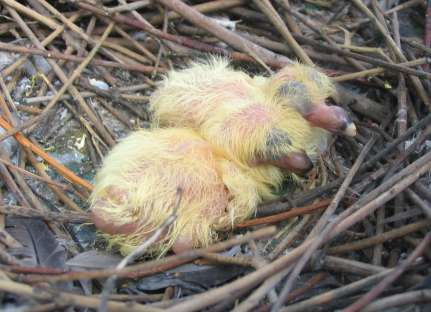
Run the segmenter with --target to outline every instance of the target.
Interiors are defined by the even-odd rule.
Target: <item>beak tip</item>
[[[356,136],[357,132],[357,129],[354,123],[353,122],[349,124],[343,132],[343,134],[347,135],[348,136],[352,137]]]

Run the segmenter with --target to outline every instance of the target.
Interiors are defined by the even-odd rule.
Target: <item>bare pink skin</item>
[[[91,213],[91,217],[96,227],[100,230],[106,233],[113,235],[128,235],[134,233],[138,228],[138,223],[130,223],[119,225],[117,225],[109,221],[107,218],[103,217],[93,210]],[[172,246],[172,250],[175,254],[179,254],[193,249],[193,245],[192,238],[189,236],[180,235]],[[165,236],[166,235],[162,235],[157,241],[162,241]]]
[[[172,247],[172,251],[176,254],[180,254],[193,249],[194,247],[193,242],[191,237],[189,236],[180,235],[176,240]]]
[[[215,91],[221,96],[223,96],[227,98],[245,98],[249,96],[250,92],[249,87],[241,81],[232,82],[221,81],[218,83],[213,84],[209,87],[211,88]]]
[[[308,105],[297,107],[298,110],[305,119],[309,121],[312,126],[321,128],[333,133],[342,134],[349,136],[353,136],[356,135],[356,128],[347,113],[343,108],[336,106],[329,106],[324,103],[309,102]],[[286,67],[279,72],[272,78],[276,81],[295,81],[295,72],[288,67]],[[313,77],[309,77],[312,81],[316,82]],[[308,97],[305,93],[302,97]],[[313,100],[311,97],[309,100]],[[296,105],[300,105],[297,102]]]
[[[270,109],[266,107],[259,103],[254,103],[241,110],[237,113],[231,115],[228,119],[224,121],[223,125],[224,131],[228,134],[234,132],[240,132],[242,136],[246,137],[250,136],[259,131],[259,128],[271,122],[273,117],[271,115]]]
[[[310,171],[313,167],[313,164],[305,152],[291,152],[281,158],[276,160],[270,161],[268,163],[282,169],[284,169],[299,175],[304,175]]]
[[[132,233],[136,231],[138,227],[138,225],[136,222],[123,224],[119,225],[112,222],[107,218],[101,214],[97,212],[97,209],[92,209],[90,213],[93,221],[96,227],[100,230],[111,235],[122,234],[126,235]]]
[[[298,151],[296,152],[291,152],[278,159],[274,160],[260,160],[256,161],[252,164],[253,166],[264,165],[272,165],[278,168],[292,172],[299,175],[304,175],[310,171],[313,167],[313,163],[308,156],[304,151]]]
[[[347,113],[344,109],[338,106],[329,106],[325,104],[317,104],[319,105],[314,105],[312,110],[304,115],[304,118],[312,124],[313,126],[325,129],[333,133],[344,134],[350,136],[354,136],[356,133],[356,129],[353,123]]]
[[[103,207],[110,204],[104,199],[99,199],[93,206],[90,212],[92,220],[97,228],[104,232],[112,235],[117,234],[129,234],[133,232],[137,229],[138,225],[136,222],[122,224],[120,225],[116,224],[109,219],[103,212]],[[107,191],[110,200],[119,203],[124,202],[127,196],[127,192],[118,188],[110,187]]]
[[[138,228],[138,223],[136,222],[119,225],[112,222],[104,216],[98,214],[96,210],[92,210],[90,213],[93,221],[96,227],[100,230],[108,234],[115,235],[129,235],[135,232]],[[179,237],[172,246],[172,250],[175,254],[179,254],[189,250],[193,249],[193,245],[192,238],[184,235]],[[163,240],[165,236],[165,233],[157,240],[159,241]]]

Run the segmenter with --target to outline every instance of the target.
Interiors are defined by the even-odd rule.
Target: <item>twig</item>
[[[210,13],[215,11],[219,11],[230,8],[239,6],[245,3],[245,0],[219,0],[215,1],[209,1],[192,6],[192,8],[201,13]],[[163,20],[163,16],[159,14],[148,19],[148,22],[154,25],[162,24]],[[181,15],[174,11],[168,12],[167,18],[171,21],[175,20],[181,17]]]
[[[148,0],[140,0],[132,3],[121,5],[119,5],[114,7],[104,8],[109,14],[113,14],[118,12],[135,10],[140,8],[148,6],[150,3],[150,1]]]
[[[2,70],[2,74],[5,76],[8,76],[17,69],[21,67],[27,60],[28,56],[23,56],[11,65]],[[41,47],[45,47],[64,31],[65,26],[63,25],[59,27],[42,41],[41,43]],[[73,22],[80,16],[77,14],[72,15],[69,20]]]
[[[40,55],[49,58],[66,60],[81,63],[86,59],[83,57],[77,56],[69,54],[66,54],[54,51],[37,49],[38,48],[29,48],[6,43],[0,43],[0,50],[18,53],[24,54],[35,55]],[[161,72],[165,72],[166,70],[162,68],[156,68],[152,66],[145,66],[139,63],[133,64],[125,64],[116,62],[100,60],[96,59],[91,59],[90,64],[98,66],[102,66],[116,68],[120,68],[131,71],[135,71],[145,73],[151,73],[155,71]]]
[[[247,267],[253,267],[254,263],[253,258],[249,257],[241,256],[229,257],[231,256],[226,256],[214,253],[204,253],[203,252],[202,257],[211,261],[212,262],[231,265],[235,265]]]
[[[405,168],[371,192],[367,194],[368,203],[361,207],[365,203],[361,202],[361,203],[358,202],[353,205],[340,214],[338,218],[341,220],[335,227],[332,235],[336,235],[340,233],[368,215],[372,213],[379,207],[389,201],[416,181],[421,176],[431,169],[431,152],[429,152]]]
[[[202,253],[211,252],[219,252],[236,245],[245,243],[251,240],[270,236],[274,234],[276,230],[275,227],[266,227],[246,234],[242,236],[232,238],[226,241],[217,243],[206,248],[201,249],[197,249],[178,255],[171,256],[156,260],[149,261],[141,264],[132,265],[120,270],[110,269],[88,272],[72,272],[56,276],[52,276],[48,277],[44,276],[29,276],[23,279],[29,283],[40,282],[44,282],[69,281],[100,278],[105,278],[115,274],[119,277],[141,277],[164,271],[188,262],[200,257]]]
[[[351,0],[371,21],[374,25],[384,37],[387,43],[390,48],[396,55],[398,59],[402,62],[406,62],[407,60],[400,48],[389,34],[382,23],[378,20],[374,14],[365,6],[361,0]],[[428,96],[421,82],[417,77],[413,76],[409,76],[409,77],[416,89],[423,102],[425,103],[429,110],[431,110],[431,100]]]
[[[385,68],[379,67],[375,68],[374,68],[361,71],[353,73],[345,74],[338,76],[332,77],[333,81],[339,82],[357,79],[360,78],[364,78],[380,74],[385,73]],[[407,66],[414,66],[426,64],[429,61],[425,58],[418,58],[420,59],[413,60],[408,62],[400,63],[400,65]]]
[[[235,60],[257,62],[253,57],[246,54],[232,51],[232,52],[222,48],[217,47],[184,37],[172,35],[173,34],[166,33],[155,28],[147,22],[130,18],[117,13],[117,14],[111,17],[107,15],[104,11],[97,8],[86,2],[74,3],[81,8],[102,16],[110,18],[120,24],[125,24],[146,31],[150,34],[155,36],[161,39],[168,40],[186,47],[201,51],[219,54],[230,57]],[[262,58],[268,65],[276,68],[280,68],[292,62],[291,60],[281,55],[270,52],[267,58]]]
[[[256,6],[258,6],[261,11],[267,16],[285,40],[289,46],[304,63],[309,65],[313,65],[312,61],[302,48],[296,41],[292,35],[282,19],[272,5],[269,0],[253,0]]]
[[[351,52],[325,44],[322,44],[316,41],[303,36],[296,35],[298,41],[321,49],[325,51],[334,53],[352,58],[366,62],[372,64],[386,68],[388,70],[393,71],[397,73],[400,72],[419,77],[429,79],[431,79],[431,74],[424,71],[420,71],[408,68],[399,64],[389,63],[381,60],[356,53]]]
[[[421,208],[423,212],[428,219],[431,219],[431,203],[429,203],[425,200],[424,200],[415,192],[414,192],[411,188],[406,191],[407,194],[414,203]]]
[[[12,293],[41,300],[54,300],[69,306],[75,306],[93,308],[93,309],[97,308],[100,303],[100,299],[93,297],[62,292],[52,289],[46,289],[35,288],[28,285],[4,279],[0,279],[0,289],[5,292]],[[128,302],[123,303],[121,302],[111,301],[107,303],[109,311],[130,312],[149,312],[160,311],[159,309],[146,307],[142,305],[134,303],[132,304]]]
[[[323,305],[328,303],[355,293],[361,290],[374,284],[379,281],[385,277],[390,273],[393,272],[393,269],[389,269],[382,272],[349,284],[345,286],[340,287],[334,290],[328,291],[298,303],[287,306],[280,310],[280,312],[296,312],[309,311],[311,307],[315,307],[319,305]]]
[[[333,199],[323,199],[316,203],[303,207],[293,208],[286,212],[281,213],[265,217],[253,219],[251,220],[245,221],[235,226],[237,228],[244,228],[264,224],[271,224],[280,222],[300,215],[308,214],[312,213],[317,210],[322,209],[328,206]]]
[[[25,147],[29,149],[41,157],[64,176],[64,177],[72,182],[80,185],[91,191],[93,187],[89,182],[79,177],[47,153],[26,138],[20,133],[15,133],[14,136],[19,143]],[[0,126],[7,130],[11,130],[12,128],[4,119],[0,117]]]
[[[79,213],[66,211],[56,212],[45,210],[41,211],[27,208],[22,206],[10,205],[4,205],[0,207],[0,212],[3,214],[18,216],[28,217],[33,218],[41,218],[47,221],[53,222],[68,223],[90,223],[91,219],[89,215],[83,212]]]
[[[259,304],[260,300],[272,289],[287,275],[291,272],[293,268],[292,266],[288,266],[288,267],[275,274],[269,278],[266,279],[249,297],[236,307],[233,311],[236,312],[245,312],[250,311]]]
[[[357,301],[342,311],[347,312],[355,312],[360,310],[376,298],[393,282],[415,261],[417,257],[421,255],[431,242],[431,233],[428,233],[422,241],[421,243],[406,260],[389,274],[366,294]]]
[[[273,260],[277,257],[284,251],[285,251],[288,246],[296,239],[299,234],[304,232],[305,228],[305,227],[310,221],[310,216],[306,214],[303,218],[293,229],[289,230],[289,232],[278,244],[272,251],[268,256],[269,259]]]
[[[365,307],[361,312],[371,312],[388,311],[389,309],[409,304],[415,304],[431,302],[431,290],[427,289],[423,289],[425,290],[421,290],[411,291],[407,292],[386,297],[372,302]]]
[[[28,176],[46,183],[49,184],[54,185],[61,188],[65,190],[70,189],[70,187],[68,185],[62,184],[61,183],[50,180],[32,173],[20,167],[16,166],[8,161],[5,160],[1,158],[0,157],[0,161],[8,167],[10,167]]]
[[[82,212],[82,209],[59,188],[51,184],[48,184],[49,188],[50,187],[54,194],[56,194],[60,200],[73,210],[78,212]],[[46,172],[46,169],[44,165],[38,161],[31,150],[27,150],[26,153],[27,158],[28,158],[33,166],[39,174],[41,176],[48,180],[52,180]],[[79,196],[79,192],[77,195]],[[87,198],[83,198],[84,200]]]
[[[21,12],[46,25],[52,29],[55,30],[60,26],[51,19],[36,12],[36,11],[21,4],[16,1],[12,0],[2,0],[0,1],[12,8]]]
[[[273,53],[271,51],[261,47],[235,33],[228,30],[182,2],[178,0],[156,0],[176,12],[193,23],[208,31],[221,40],[227,43],[238,50],[248,54],[253,57],[254,54],[261,58],[265,63],[270,64],[275,58],[288,63],[292,62],[286,57],[282,57]],[[252,54],[250,54],[251,50]]]
[[[277,302],[273,305],[272,311],[276,311],[280,309],[286,300],[289,293],[294,284],[294,282],[301,271],[312,255],[317,249],[323,241],[324,237],[325,227],[327,227],[329,232],[331,227],[328,226],[333,215],[341,200],[345,194],[356,173],[376,141],[376,137],[372,137],[365,146],[356,160],[333,199],[331,203],[309,235],[307,239],[321,238],[321,242],[319,239],[315,239],[315,241],[297,263],[294,270],[290,275],[280,294]]]
[[[431,48],[431,1],[429,0],[427,2],[426,18],[425,33],[424,43],[426,48]]]
[[[107,141],[110,145],[114,145],[115,142],[110,135],[97,119],[97,118],[88,107],[84,100],[80,95],[78,90],[72,85],[73,79],[68,78],[61,68],[56,63],[51,60],[48,60],[49,64],[51,65],[55,72],[64,84],[62,89],[60,89],[60,95],[66,91],[65,85],[68,84],[69,91],[78,101],[78,102],[90,118],[94,125]],[[41,121],[44,114],[48,112],[51,107],[55,105],[58,100],[55,96],[45,108],[43,113],[35,118],[30,120],[19,127],[14,129],[10,129],[6,134],[0,137],[0,141],[32,125],[36,122]],[[36,37],[31,30],[14,9],[8,7],[9,12],[17,21],[22,29],[29,37],[38,49],[45,49],[41,43]],[[78,76],[97,52],[103,40],[100,40],[97,45],[87,57],[85,62],[82,63],[71,76]],[[105,32],[107,38],[109,32]],[[62,91],[63,87],[65,91]]]
[[[73,96],[78,102],[93,123],[96,128],[101,134],[106,141],[111,145],[115,145],[115,142],[102,124],[101,124],[96,116],[84,100],[80,95],[79,91],[70,83],[72,79],[69,79],[61,68],[56,63],[51,60],[47,60],[57,75],[60,79],[65,85],[69,80],[69,90]],[[36,47],[40,49],[44,49],[44,47],[31,30],[28,26],[13,8],[8,7],[8,10],[23,30],[28,36]],[[89,54],[86,59],[88,61],[92,59],[92,55],[90,54],[95,54],[100,46],[100,43],[104,41],[102,40],[96,45],[99,47],[92,49],[93,53]],[[10,129],[7,134],[0,137],[0,141],[11,135],[13,133],[18,129]],[[24,126],[29,126],[33,124],[33,119],[24,124]],[[81,65],[74,72],[81,71],[86,67]],[[40,121],[43,115],[41,113],[36,121]],[[56,102],[54,97],[51,102],[53,106]],[[49,105],[43,111],[48,112]],[[21,126],[22,129],[26,127]]]
[[[431,224],[431,220],[423,220],[417,222],[406,225],[374,236],[369,238],[352,242],[345,244],[332,247],[327,250],[328,253],[333,254],[337,254],[349,252],[359,250],[370,247],[374,245],[382,243],[386,241],[395,239],[417,231],[423,228],[429,227]]]
[[[364,163],[364,168],[369,168],[382,158],[389,153],[394,149],[401,143],[405,141],[416,132],[423,127],[428,125],[431,121],[431,113],[425,117],[417,123],[411,127],[403,134],[399,136],[376,154]]]

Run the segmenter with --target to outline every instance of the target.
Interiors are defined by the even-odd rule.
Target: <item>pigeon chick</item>
[[[141,130],[133,133],[116,146],[106,158],[103,166],[96,176],[95,189],[91,198],[91,209],[94,222],[99,229],[109,235],[111,242],[120,245],[122,253],[127,253],[148,238],[171,214],[178,201],[177,190],[181,190],[176,222],[160,239],[156,247],[158,253],[172,248],[176,253],[196,247],[205,246],[216,240],[216,230],[229,228],[251,216],[260,202],[274,197],[274,190],[280,187],[285,177],[308,172],[325,145],[329,132],[354,134],[354,126],[343,109],[326,105],[326,98],[332,95],[334,90],[329,78],[312,68],[297,64],[286,67],[271,77],[257,76],[253,78],[242,72],[233,70],[225,59],[213,59],[207,62],[195,63],[186,69],[170,72],[152,96],[150,103],[154,118],[152,130]]]
[[[158,241],[154,250],[159,253],[172,249],[176,254],[195,247],[207,246],[216,239],[216,230],[232,228],[234,224],[243,221],[252,215],[258,204],[269,191],[264,187],[259,187],[258,183],[232,161],[225,157],[223,152],[215,148],[190,129],[169,128],[170,129],[140,130],[132,133],[113,148],[105,159],[102,167],[96,175],[95,188],[91,196],[91,212],[93,221],[98,229],[105,233],[111,243],[119,246],[122,253],[127,254],[148,238],[170,216],[177,204],[177,219],[168,231]]]
[[[321,151],[326,145],[328,131],[353,134],[354,125],[341,107],[325,105],[325,99],[333,93],[334,89],[329,78],[312,68],[297,64],[288,66],[272,77],[257,76],[253,78],[243,72],[230,68],[227,60],[222,58],[214,58],[207,61],[195,63],[185,69],[169,72],[158,89],[151,97],[150,106],[153,113],[155,127],[186,127],[194,129],[206,140],[216,147],[225,151],[231,159],[235,159],[250,171],[254,178],[273,187],[278,187],[285,176],[286,171],[298,174],[304,174],[310,170]],[[295,83],[298,87],[295,93]]]

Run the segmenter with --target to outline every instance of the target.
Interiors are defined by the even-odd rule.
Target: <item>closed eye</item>
[[[329,97],[325,99],[325,102],[326,104],[331,106],[332,105],[337,105],[337,104],[333,97]]]
[[[299,81],[295,80],[292,80],[285,83],[280,87],[278,91],[279,95],[283,97],[300,96],[308,96],[308,91],[306,85]]]

